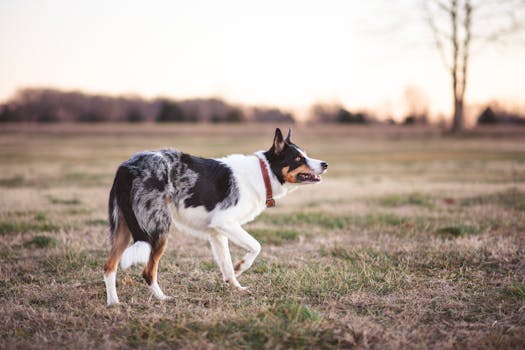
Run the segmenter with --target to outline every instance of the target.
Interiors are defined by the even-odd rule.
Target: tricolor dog
[[[239,284],[237,277],[250,267],[261,250],[261,245],[241,226],[257,217],[267,206],[274,206],[274,199],[281,198],[301,184],[313,184],[321,181],[320,175],[327,171],[328,164],[323,161],[309,158],[304,151],[291,141],[289,132],[285,140],[280,130],[276,129],[273,144],[269,150],[247,155],[236,154],[217,159],[208,159],[193,156],[174,149],[167,149],[137,153],[118,167],[109,198],[109,214],[111,251],[104,269],[104,279],[106,287],[108,305],[119,303],[116,288],[116,272],[119,261],[123,270],[134,264],[146,264],[142,274],[153,295],[160,300],[168,299],[157,283],[157,267],[166,247],[168,233],[171,223],[179,231],[205,238],[210,242],[212,253],[225,282],[241,290],[246,289]],[[241,260],[233,264],[228,246],[229,241],[248,251]],[[133,238],[134,244],[128,246]]]

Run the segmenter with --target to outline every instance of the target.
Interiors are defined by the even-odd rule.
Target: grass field
[[[163,303],[151,298],[138,268],[118,272],[117,283],[121,306],[106,308],[102,270],[108,252],[107,199],[112,177],[119,163],[137,151],[170,146],[201,156],[219,156],[231,153],[248,153],[271,146],[273,131],[271,126],[101,125],[89,126],[53,125],[35,126],[0,126],[0,306],[0,348],[160,348],[217,349],[360,348],[390,349],[425,348],[522,348],[525,343],[525,134],[481,133],[462,138],[440,136],[439,131],[427,129],[295,127],[293,139],[313,156],[330,162],[330,169],[322,184],[306,187],[290,195],[246,227],[264,246],[253,267],[240,277],[240,283],[251,288],[243,294],[224,285],[207,243],[172,231],[159,270],[159,284],[174,299]],[[234,248],[233,254],[238,257],[243,251]]]

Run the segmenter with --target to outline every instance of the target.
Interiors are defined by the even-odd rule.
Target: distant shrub
[[[235,109],[230,110],[226,115],[225,121],[230,122],[241,122],[244,120],[244,116],[243,112],[239,109],[237,108],[233,108]]]
[[[191,121],[195,121],[190,115],[186,115],[183,110],[176,102],[168,100],[161,100],[160,104],[160,108],[156,118],[156,122],[178,122]]]
[[[101,122],[105,120],[106,120],[106,118],[103,114],[96,111],[90,110],[83,112],[79,114],[78,121],[83,122]]]
[[[341,123],[363,124],[367,123],[366,115],[364,113],[360,112],[356,113],[352,113],[343,108],[340,108],[337,113],[336,118],[337,121]]]
[[[144,121],[144,116],[139,109],[133,108],[132,108],[128,110],[125,116],[125,120],[129,122],[135,123]]]
[[[404,125],[416,125],[416,124],[420,125],[424,125],[428,124],[428,118],[426,114],[422,114],[418,115],[410,115],[406,116],[403,122]]]
[[[21,121],[20,118],[19,114],[15,107],[9,106],[10,105],[6,105],[4,106],[0,106],[0,122],[14,122]]]
[[[55,112],[53,107],[49,106],[45,106],[45,107],[40,109],[38,112],[37,117],[37,121],[40,122],[47,123],[58,122],[59,120]]]
[[[291,124],[295,123],[295,119],[292,113],[280,110],[279,108],[272,108],[256,107],[251,110],[251,115],[253,120],[257,122],[280,123],[287,123]]]
[[[493,110],[489,107],[488,107],[479,115],[477,123],[480,124],[496,124],[498,121],[497,117]]]
[[[211,118],[210,120],[215,123],[225,122],[230,123],[236,123],[244,121],[244,116],[243,112],[239,109],[237,108],[233,108],[222,115],[222,114],[214,114]]]
[[[503,107],[496,106],[492,107],[486,107],[483,111],[478,117],[477,122],[478,125],[489,125],[502,124],[521,125],[525,125],[525,116],[521,112],[517,111],[510,110]]]

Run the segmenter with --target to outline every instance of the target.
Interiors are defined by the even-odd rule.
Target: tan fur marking
[[[112,248],[110,254],[106,263],[104,267],[104,272],[106,276],[111,272],[117,271],[116,270],[119,262],[124,251],[130,243],[131,237],[131,233],[121,213],[119,217],[118,227],[114,237],[113,236]]]
[[[241,265],[245,263],[245,260],[244,259],[239,261],[235,264],[234,268],[235,272],[238,272],[240,270],[241,266]]]
[[[164,253],[167,243],[167,237],[161,236],[158,241],[155,247],[153,247],[148,262],[145,267],[143,271],[143,276],[149,286],[156,280],[159,261]]]
[[[289,171],[289,167],[285,167],[282,169],[282,173],[284,178],[286,182],[292,183],[296,183],[298,182],[296,176],[300,173],[310,173],[312,172],[308,166],[306,165],[301,165],[301,166],[297,168],[290,172]]]

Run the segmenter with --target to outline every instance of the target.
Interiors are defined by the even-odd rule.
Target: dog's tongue
[[[321,177],[319,175],[308,173],[301,173],[300,175],[301,181],[306,182],[317,182],[321,181]]]
[[[313,182],[317,182],[321,181],[321,176],[319,175],[314,175],[316,174],[312,175],[312,177],[311,181]]]

